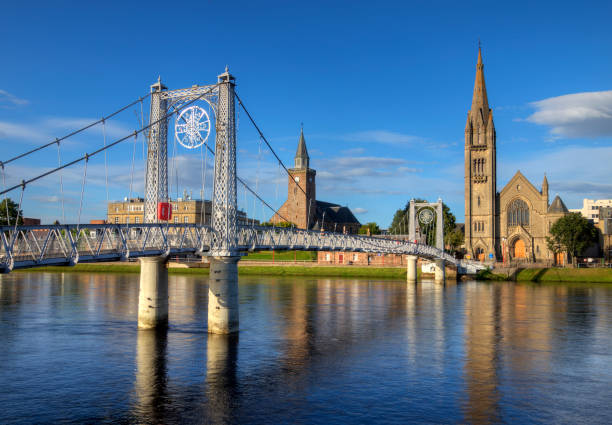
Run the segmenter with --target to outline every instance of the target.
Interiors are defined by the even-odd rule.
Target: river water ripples
[[[0,276],[0,423],[239,423],[243,424],[422,423],[541,423],[574,424],[612,423],[612,285],[542,285],[474,282],[441,284],[357,279],[253,278],[240,278],[240,333],[232,337],[206,334],[207,277],[170,275],[170,326],[166,332],[137,331],[138,274],[16,273]]]

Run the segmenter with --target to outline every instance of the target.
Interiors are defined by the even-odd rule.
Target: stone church
[[[295,224],[298,228],[321,231],[341,232],[353,234],[357,234],[361,225],[348,207],[332,203],[316,200],[316,170],[309,167],[309,157],[302,128],[300,135],[296,154],[294,160],[294,168],[289,169],[287,199],[278,211],[270,220],[273,224],[288,221]]]
[[[493,111],[489,107],[485,82],[481,50],[479,49],[476,70],[476,77],[471,108],[468,113],[465,131],[465,244],[467,253],[471,258],[489,261],[519,260],[532,261],[553,261],[561,259],[548,250],[546,240],[550,228],[557,219],[569,213],[559,195],[549,204],[548,182],[545,175],[539,191],[519,170],[501,191],[497,193],[496,166],[496,134],[493,118]]]

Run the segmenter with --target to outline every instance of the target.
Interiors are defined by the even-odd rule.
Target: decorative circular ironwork
[[[210,134],[211,124],[208,113],[202,108],[198,106],[191,106],[182,111],[176,120],[175,127],[175,136],[178,142],[184,147],[188,149],[193,149],[199,147],[206,142]]]
[[[429,224],[433,222],[434,218],[434,214],[432,210],[428,208],[424,208],[419,211],[418,216],[420,222],[424,224]]]

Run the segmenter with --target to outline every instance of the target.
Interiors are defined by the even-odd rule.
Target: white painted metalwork
[[[413,199],[411,199],[409,209],[409,237],[410,241],[416,241],[417,227],[420,227],[420,224],[429,224],[433,222],[434,212],[435,210],[436,224],[436,238],[435,240],[436,248],[443,250],[444,248],[444,232],[443,209],[443,201],[440,199],[435,203],[424,202],[418,203]]]
[[[236,240],[237,216],[236,146],[235,98],[234,94],[235,80],[226,67],[226,72],[218,76],[219,87],[217,109],[215,155],[215,164],[213,194],[212,218],[211,222],[214,233],[213,249],[210,255],[215,256],[232,256],[237,254]]]
[[[206,142],[210,134],[211,128],[211,122],[208,113],[202,108],[198,106],[190,106],[182,111],[176,120],[175,125],[175,136],[178,142],[184,147],[188,149],[194,149],[199,147]]]
[[[159,202],[168,202],[168,179],[167,156],[167,119],[162,119],[167,113],[167,100],[162,96],[166,87],[162,84],[160,78],[158,82],[151,86],[151,99],[150,122],[152,125],[149,131],[148,138],[147,157],[145,175],[145,210],[144,219],[145,223],[152,223],[157,222],[157,207]]]
[[[146,256],[183,254],[190,253],[197,255],[215,255],[219,252],[215,245],[220,236],[209,226],[193,224],[132,224],[70,225],[6,226],[0,227],[0,272],[9,272],[14,269],[18,269],[49,265],[74,265],[78,263],[121,260]],[[275,250],[344,251],[410,255],[431,259],[441,259],[471,273],[487,267],[478,262],[459,260],[435,247],[417,243],[390,239],[338,233],[327,233],[288,228],[249,226],[237,226],[236,243],[232,251],[233,255],[254,250]]]

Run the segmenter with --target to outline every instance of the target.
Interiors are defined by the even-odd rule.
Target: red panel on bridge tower
[[[157,216],[158,220],[168,221],[172,219],[172,206],[170,203],[164,202],[160,202],[158,203]]]

